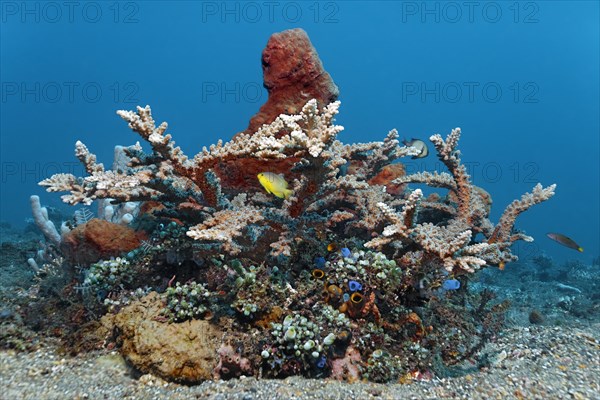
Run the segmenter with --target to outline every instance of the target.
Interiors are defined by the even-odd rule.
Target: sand
[[[482,369],[468,366],[460,377],[418,381],[408,384],[347,383],[328,380],[312,380],[295,377],[282,380],[263,380],[245,377],[228,381],[207,382],[193,387],[169,383],[150,375],[137,375],[115,351],[103,351],[84,354],[74,357],[59,355],[57,344],[46,339],[38,351],[30,352],[0,351],[0,399],[243,399],[496,399],[600,399],[600,323],[579,326],[536,326],[508,328],[484,349],[490,360],[490,366]]]

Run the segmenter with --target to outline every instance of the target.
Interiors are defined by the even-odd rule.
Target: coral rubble
[[[52,192],[67,191],[62,200],[73,205],[102,200],[101,210],[121,224],[102,221],[125,235],[119,247],[111,247],[83,273],[84,286],[93,288],[104,312],[110,312],[104,322],[115,326],[122,353],[139,369],[172,380],[187,382],[251,375],[266,377],[304,376],[356,380],[363,378],[378,382],[405,381],[407,377],[441,375],[462,361],[473,358],[502,323],[507,304],[493,304],[491,293],[470,293],[468,281],[479,268],[501,266],[516,259],[509,249],[514,241],[533,239],[513,229],[516,217],[531,206],[551,198],[556,185],[544,188],[538,184],[532,191],[509,205],[495,227],[489,219],[491,196],[473,184],[456,148],[462,131],[457,127],[445,138],[434,134],[430,139],[448,172],[423,172],[406,176],[399,158],[416,155],[420,150],[400,145],[395,129],[379,142],[344,144],[337,138],[343,127],[333,124],[340,102],[325,103],[338,95],[303,32],[293,31],[273,37],[262,58],[268,57],[265,75],[273,78],[269,100],[276,103],[276,116],[250,122],[256,129],[209,147],[189,159],[175,144],[164,123],[156,125],[149,106],[117,112],[153,150],[146,154],[140,145],[120,148],[128,164],[107,171],[81,141],[76,143],[76,155],[86,167],[87,177],[57,174],[39,183]],[[280,90],[290,64],[274,65],[274,56],[285,57],[285,43],[304,42],[298,56],[309,66],[295,82],[303,82],[304,76],[324,80],[330,91],[326,97],[299,100]],[[266,193],[256,182],[256,172],[277,172],[289,185],[292,195],[281,198]],[[37,201],[33,201],[37,221],[51,243],[59,241]],[[423,196],[421,189],[409,190],[411,182],[449,190],[448,196]],[[62,249],[71,237],[84,228],[77,227],[62,237]],[[123,224],[129,224],[148,237],[143,242]]]

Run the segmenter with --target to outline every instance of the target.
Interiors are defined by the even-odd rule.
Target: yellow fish
[[[286,199],[292,194],[292,190],[288,189],[288,184],[282,175],[269,172],[262,172],[257,175],[259,182],[264,188],[267,192],[276,196],[280,198],[284,198]]]

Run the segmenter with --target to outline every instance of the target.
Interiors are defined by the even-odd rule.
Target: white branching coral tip
[[[86,171],[90,174],[104,172],[104,167],[102,163],[96,163],[97,159],[95,155],[89,152],[89,151],[85,144],[78,140],[75,146],[75,154],[78,159],[84,164]]]
[[[366,243],[365,246],[369,248],[380,248],[396,239],[407,239],[412,231],[414,220],[418,205],[423,195],[421,189],[416,189],[411,193],[404,206],[400,214],[396,213],[395,210],[383,202],[376,203],[388,221],[392,222],[392,225],[386,226],[383,231],[382,237],[376,238]]]
[[[235,238],[244,235],[244,230],[248,225],[256,223],[264,219],[259,210],[253,207],[246,206],[235,210],[223,210],[215,213],[202,223],[192,227],[188,231],[186,235],[196,240],[221,242],[225,251],[232,255],[237,254],[241,252],[241,247],[235,242]]]

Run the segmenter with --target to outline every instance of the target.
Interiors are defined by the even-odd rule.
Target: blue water
[[[132,144],[139,139],[114,112],[150,103],[156,119],[169,121],[171,134],[189,156],[220,138],[227,139],[242,129],[268,96],[262,86],[260,55],[271,33],[298,26],[306,29],[326,68],[340,88],[342,107],[338,122],[347,128],[339,137],[345,142],[381,140],[390,129],[397,128],[402,137],[426,138],[435,133],[445,134],[458,125],[464,132],[459,146],[475,182],[490,192],[494,200],[492,219],[495,223],[506,205],[539,182],[558,185],[556,197],[521,216],[516,226],[537,238],[535,245],[521,246],[516,252],[526,258],[543,252],[559,260],[575,258],[588,262],[600,253],[599,220],[599,7],[597,2],[432,2],[164,2],[156,1],[65,3],[64,2],[0,2],[1,34],[1,190],[0,219],[20,227],[30,215],[28,196],[39,193],[44,204],[63,208],[58,195],[45,193],[36,183],[56,172],[83,172],[72,151],[76,140],[82,140],[106,164],[111,165],[114,144]],[[586,249],[582,255],[554,243],[544,236],[548,230],[568,234]],[[416,163],[408,163],[409,170],[432,169],[438,165],[433,155]]]

